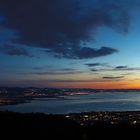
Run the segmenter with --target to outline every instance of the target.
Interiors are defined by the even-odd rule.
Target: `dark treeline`
[[[24,114],[9,112],[0,112],[0,134],[1,136],[4,140],[10,137],[10,139],[34,139],[45,140],[60,139],[70,140],[68,139],[75,140],[88,140],[107,139],[111,139],[109,140],[116,139],[125,139],[128,137],[132,139],[136,139],[138,137],[139,139],[139,134],[140,126],[138,125],[130,125],[127,121],[121,122],[122,123],[116,125],[112,125],[106,122],[100,121],[93,124],[95,125],[87,126],[82,126],[75,121],[66,118],[62,115],[46,115],[42,113],[36,113]]]

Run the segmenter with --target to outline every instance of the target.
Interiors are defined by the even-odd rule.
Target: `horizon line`
[[[86,89],[99,90],[140,90],[140,88],[85,88],[83,87],[84,88],[79,87],[81,88],[77,87],[73,87],[75,88],[69,87],[44,87],[30,86],[25,87],[23,86],[24,87],[20,86],[0,86],[0,88],[43,88],[54,89],[52,88],[57,89]]]

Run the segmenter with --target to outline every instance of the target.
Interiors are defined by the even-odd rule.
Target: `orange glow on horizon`
[[[49,86],[52,87],[68,88],[88,88],[103,89],[140,89],[140,81],[112,81],[108,82],[60,82],[50,83]]]

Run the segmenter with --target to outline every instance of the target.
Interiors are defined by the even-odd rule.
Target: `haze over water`
[[[140,111],[140,92],[127,92],[123,93],[104,93],[84,94],[77,94],[62,96],[54,98],[37,98],[28,103],[13,105],[0,106],[0,111],[9,110],[7,111],[24,112],[22,113],[29,112],[39,112],[56,114],[75,113],[93,111]]]

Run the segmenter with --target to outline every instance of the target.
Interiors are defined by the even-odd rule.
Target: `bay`
[[[57,114],[76,113],[83,112],[96,111],[94,112],[103,111],[140,111],[140,92],[125,92],[123,93],[103,93],[83,94],[75,94],[71,95],[61,96],[54,98],[36,98],[30,102],[28,103],[12,105],[1,106],[0,109],[0,111],[6,111],[4,110],[19,112],[25,113],[36,112],[46,113],[53,114]]]

